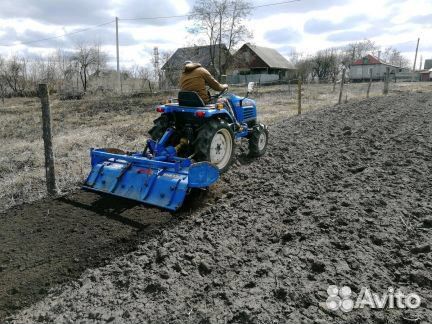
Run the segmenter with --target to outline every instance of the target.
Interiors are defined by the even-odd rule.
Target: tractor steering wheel
[[[224,94],[228,89],[229,88],[227,88],[223,90],[217,94],[210,97],[214,100],[216,100]]]
[[[222,90],[217,96],[217,98],[221,97],[228,89],[229,88],[226,88]]]

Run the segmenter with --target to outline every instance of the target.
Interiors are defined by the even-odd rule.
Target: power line
[[[67,33],[60,35],[50,37],[31,41],[23,42],[21,42],[17,44],[0,44],[1,47],[10,47],[20,45],[26,45],[35,43],[43,41],[51,40],[61,38],[63,37],[72,35],[87,31],[101,27],[112,23],[116,21],[114,20],[108,22],[97,25]]]
[[[260,8],[265,7],[280,5],[287,4],[295,2],[301,2],[301,0],[290,0],[292,1],[287,1],[275,3],[264,4],[262,5],[253,6],[252,9]]]
[[[189,14],[186,14],[188,15],[180,15],[166,16],[148,17],[130,18],[122,18],[118,20],[127,21],[146,20],[150,20],[165,19],[182,18],[187,18],[193,15]]]
[[[147,17],[127,18],[121,18],[120,20],[126,21],[147,20],[165,19],[182,18],[186,18],[194,16],[194,14],[189,13],[191,14],[179,15],[167,16]],[[288,0],[290,1],[285,1],[281,2],[271,3],[260,5],[253,6],[249,7],[249,8],[253,10],[254,9],[265,7],[280,5],[282,5],[296,2],[300,2],[302,0]],[[215,15],[218,12],[214,12]]]
[[[73,35],[84,32],[104,26],[115,22],[117,20],[111,20],[111,21],[89,27],[72,32],[36,40],[24,42],[20,42],[17,44],[0,44],[0,47],[11,47],[19,45],[27,45],[40,42],[45,41],[51,40]],[[124,18],[118,20],[127,21],[148,20],[167,19],[182,18],[186,18],[194,16],[193,14],[187,14],[185,15],[159,16],[151,17]],[[254,9],[272,6],[282,5],[296,2],[300,2],[302,0],[289,0],[286,1],[271,3],[261,5],[251,6],[250,9]]]

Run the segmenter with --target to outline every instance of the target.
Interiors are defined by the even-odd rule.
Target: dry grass
[[[94,98],[78,101],[60,101],[55,99],[51,100],[51,106],[53,122],[53,136],[57,178],[59,189],[64,192],[74,189],[80,184],[89,170],[89,147],[120,147],[131,150],[142,148],[146,137],[146,132],[157,114],[154,110],[150,101],[158,103],[162,99],[153,98],[144,100],[139,98]],[[0,177],[1,181],[0,202],[0,211],[16,204],[41,198],[45,195],[43,143],[41,133],[41,119],[40,104],[37,98],[33,99],[6,99],[5,106],[0,107]]]
[[[268,86],[259,87],[254,95],[259,105],[260,111],[260,117],[263,122],[270,123],[275,120],[292,116],[297,114],[298,110],[297,95],[297,85],[279,85],[266,87]],[[303,84],[302,97],[302,114],[321,107],[333,106],[338,103],[340,84],[337,85],[335,91],[333,91],[333,85],[325,84]],[[360,100],[365,99],[368,85],[367,83],[352,83],[344,85],[344,93],[342,102]],[[391,83],[389,87],[391,93],[403,91],[432,91],[432,83]],[[370,92],[370,97],[382,96],[383,82],[377,82],[372,84]]]
[[[74,101],[60,101],[53,97],[51,103],[57,180],[59,188],[62,192],[74,191],[89,172],[89,147],[117,147],[131,150],[142,149],[149,129],[157,113],[153,110],[154,105],[165,99],[161,97],[140,98],[114,97],[97,97]],[[39,98],[14,98],[5,100],[5,105],[0,105],[0,210],[6,209],[14,205],[39,199],[45,195],[43,145],[41,133],[41,116]],[[296,85],[259,87],[254,95],[258,103],[261,121],[269,124],[276,120],[297,114]],[[338,89],[332,93],[332,85],[304,85],[302,106],[304,113],[320,107],[334,105],[338,98]],[[390,85],[390,91],[432,91],[432,83],[399,83]],[[349,84],[345,88],[349,101],[365,98],[367,84]],[[371,96],[381,95],[383,83],[374,83],[371,90]],[[245,92],[245,88],[235,88],[231,91],[241,94]]]

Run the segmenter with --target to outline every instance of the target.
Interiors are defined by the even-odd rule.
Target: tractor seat
[[[180,91],[178,94],[178,100],[179,106],[194,107],[205,107],[205,104],[201,98],[196,92],[190,91]]]

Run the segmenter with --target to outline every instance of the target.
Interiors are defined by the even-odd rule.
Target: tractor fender
[[[225,120],[226,122],[230,124],[235,122],[232,116],[224,109],[224,110],[219,111],[215,113],[213,113],[209,119],[217,119],[217,118]]]

